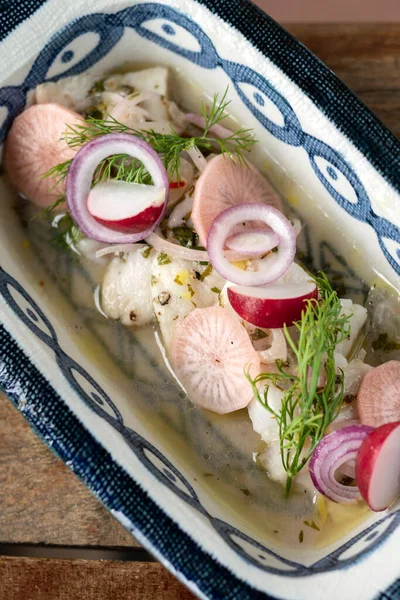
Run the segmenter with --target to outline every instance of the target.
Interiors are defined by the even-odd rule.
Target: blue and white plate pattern
[[[399,143],[328,70],[278,26],[246,1],[223,0],[150,2],[70,1],[20,1],[18,10],[0,15],[3,56],[11,57],[0,68],[0,142],[4,140],[13,118],[25,107],[36,84],[90,71],[101,73],[127,60],[167,64],[179,68],[209,94],[229,86],[233,115],[255,130],[267,154],[260,161],[270,168],[272,179],[304,217],[317,206],[324,241],[315,247],[304,233],[305,257],[334,272],[371,276],[371,267],[396,285],[400,279]],[[41,294],[24,265],[21,222],[7,205],[0,213],[2,247],[0,255],[0,384],[41,436],[106,505],[122,523],[198,595],[205,598],[319,598],[322,584],[326,599],[336,598],[338,588],[343,599],[400,598],[398,556],[400,509],[381,515],[335,546],[306,556],[283,553],[252,537],[222,513],[180,461],[147,431],[145,424],[127,419],[128,405],[108,384],[105,375],[84,356],[51,300],[64,292],[73,311],[74,285],[68,264],[57,263],[64,276],[64,289]],[[115,360],[128,351],[135,365],[149,355],[120,328]],[[39,237],[31,239],[37,263],[32,272],[50,272]],[[76,268],[74,281],[90,289],[96,285],[86,271]],[[83,320],[101,344],[101,328],[94,313]],[[149,380],[137,378],[144,394],[152,394]],[[368,258],[369,267],[360,266],[359,255]],[[16,228],[7,232],[5,220]],[[170,388],[170,404],[176,390]],[[368,126],[368,135],[359,133]]]

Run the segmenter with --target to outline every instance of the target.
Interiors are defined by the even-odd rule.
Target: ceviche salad
[[[382,286],[372,286],[365,307],[339,295],[324,273],[307,271],[296,251],[296,238],[303,227],[262,173],[252,164],[250,151],[257,143],[253,130],[227,127],[228,90],[202,105],[202,114],[188,113],[170,97],[169,71],[161,66],[96,78],[87,74],[37,86],[33,104],[15,119],[5,144],[4,163],[7,175],[23,199],[36,206],[34,219],[46,219],[67,251],[80,258],[105,265],[98,304],[103,316],[132,328],[155,327],[160,332],[168,362],[195,407],[223,415],[244,409],[263,446],[254,456],[265,477],[283,485],[285,501],[299,489],[310,495],[317,506],[326,501],[342,504],[366,503],[374,512],[387,509],[400,495],[400,359],[399,301],[396,293]],[[313,520],[304,523],[318,530],[320,526]]]

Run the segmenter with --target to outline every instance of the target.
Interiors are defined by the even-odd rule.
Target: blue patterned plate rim
[[[239,579],[198,546],[191,537],[181,530],[111,456],[81,423],[46,379],[34,366],[5,329],[0,324],[0,342],[2,350],[2,362],[0,366],[0,386],[20,410],[18,389],[26,388],[27,407],[22,412],[36,432],[63,461],[67,463],[92,492],[113,512],[119,514],[123,523],[142,542],[175,574],[198,595],[208,598],[247,599],[253,598],[268,599],[273,597],[258,591]],[[269,17],[247,0],[199,0],[204,5],[241,33],[263,54],[272,60],[363,153],[371,164],[400,192],[400,175],[396,171],[398,162],[394,157],[400,146],[398,140],[377,118],[324,64]],[[0,40],[43,5],[43,0],[18,3],[17,10],[6,9],[0,16]],[[329,98],[339,96],[342,101],[339,106]],[[273,34],[266,37],[265,29]],[[301,59],[293,62],[293,55]],[[278,36],[280,44],[274,43]]]

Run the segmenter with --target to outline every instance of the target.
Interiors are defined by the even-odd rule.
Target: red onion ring
[[[227,248],[241,254],[260,256],[270,251],[274,248],[279,245],[280,239],[276,233],[270,230],[252,230],[247,232],[241,232],[228,237],[225,243]]]
[[[121,244],[134,243],[147,237],[157,226],[162,219],[167,205],[169,192],[169,182],[167,172],[159,156],[148,143],[130,134],[114,133],[99,136],[88,143],[79,150],[73,159],[69,169],[66,184],[67,203],[72,217],[82,232],[92,239],[109,244]],[[165,188],[165,201],[163,209],[159,217],[148,229],[138,233],[123,233],[112,230],[97,222],[89,213],[86,206],[87,197],[90,192],[94,173],[101,160],[116,154],[126,154],[141,161],[151,177],[155,186]]]
[[[263,203],[237,205],[224,211],[217,216],[213,222],[207,237],[207,249],[212,265],[221,276],[233,283],[245,286],[262,286],[270,283],[281,277],[287,270],[294,260],[296,248],[296,235],[290,222],[279,210]],[[226,240],[233,227],[247,221],[264,221],[280,239],[277,253],[273,253],[258,262],[258,271],[243,271],[231,264],[225,255],[224,248]]]
[[[319,492],[328,498],[336,502],[343,504],[351,504],[356,502],[362,497],[357,486],[346,486],[338,482],[335,477],[335,472],[344,465],[355,458],[363,440],[374,428],[366,425],[352,425],[335,431],[323,438],[316,447],[311,457],[309,464],[310,475],[314,485]]]

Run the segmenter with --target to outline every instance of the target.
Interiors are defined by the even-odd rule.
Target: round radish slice
[[[177,376],[185,388],[192,402],[197,405],[220,414],[232,412],[246,407],[252,399],[252,389],[243,371],[248,366],[253,377],[259,372],[259,357],[252,345],[246,330],[235,317],[220,307],[210,307],[202,309],[195,309],[182,321],[177,325],[171,345],[171,362]]]
[[[51,178],[42,179],[43,175],[57,164],[73,158],[77,151],[69,147],[62,137],[69,125],[74,126],[83,123],[80,115],[58,104],[49,103],[32,106],[16,117],[11,128],[6,141],[4,163],[10,178],[17,190],[37,205],[45,207],[53,203],[56,199],[64,194],[65,186],[63,182],[54,187],[55,180]]]
[[[258,327],[265,328],[282,328],[284,324],[289,325],[301,318],[301,313],[305,306],[305,301],[318,298],[318,291],[316,283],[299,265],[292,263],[286,273],[272,284],[260,287],[230,286],[227,291],[231,306],[240,317]]]
[[[244,232],[235,234],[227,238],[225,243],[226,247],[240,254],[257,256],[269,252],[279,244],[280,240],[279,236],[271,230],[253,230],[255,231]]]
[[[371,425],[377,427],[389,422],[400,421],[400,361],[390,361],[375,368],[364,375],[357,396],[357,407],[361,423]]]
[[[202,245],[206,246],[207,235],[215,218],[226,209],[240,204],[263,203],[270,205],[281,211],[283,205],[278,195],[269,183],[254,166],[250,164],[246,165],[240,164],[223,155],[218,155],[211,159],[207,164],[197,182],[195,189],[192,216],[193,223]],[[243,227],[237,227],[231,234],[243,231]],[[260,229],[260,223],[254,227]],[[246,229],[252,228],[247,224]]]
[[[98,222],[104,226],[121,232],[134,233],[147,229],[158,220],[164,207],[165,199],[165,188],[124,182],[119,180],[109,180],[91,189],[87,201],[87,208],[90,215]]]
[[[373,511],[382,511],[390,506],[400,494],[400,422],[385,424],[374,430],[364,439],[359,449],[356,460],[356,481],[362,497]]]

